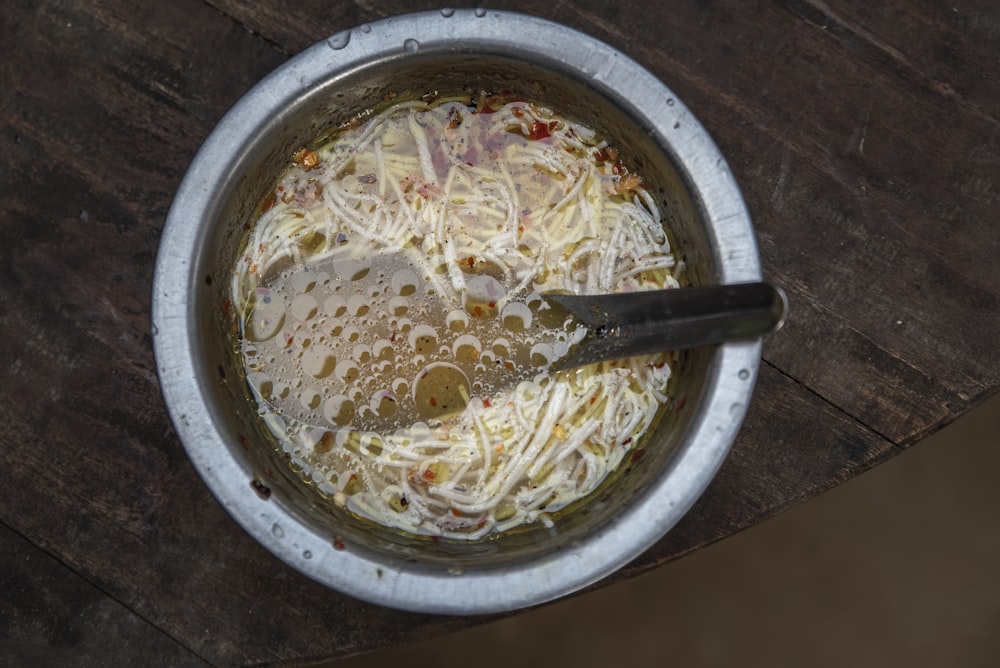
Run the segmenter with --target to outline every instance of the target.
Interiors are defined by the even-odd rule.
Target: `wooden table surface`
[[[199,145],[223,113],[262,76],[310,44],[332,33],[389,15],[437,6],[425,1],[298,2],[217,0],[4,0],[0,10],[0,444],[0,651],[16,665],[259,665],[335,656],[439,634],[478,621],[398,612],[359,602],[315,584],[278,561],[238,528],[197,477],[167,419],[156,379],[149,324],[151,280],[158,239],[173,194]],[[792,310],[784,330],[767,341],[758,391],[734,451],[705,495],[674,531],[608,582],[633,576],[766,519],[888,459],[947,424],[997,390],[1000,380],[1000,9],[996,0],[916,1],[819,0],[634,2],[498,0],[491,5],[555,19],[600,38],[637,59],[677,92],[713,135],[737,176],[757,226],[765,276],[787,288]]]

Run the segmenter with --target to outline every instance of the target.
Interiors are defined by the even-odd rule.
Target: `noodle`
[[[239,353],[263,420],[295,464],[340,506],[370,520],[411,533],[474,539],[536,521],[549,525],[555,512],[592,493],[638,444],[667,400],[671,355],[603,363],[555,374],[544,369],[585,333],[536,297],[540,292],[607,293],[675,287],[677,265],[655,201],[617,155],[593,130],[530,102],[481,97],[478,108],[458,98],[398,103],[314,150],[299,150],[251,226],[232,278],[231,295],[240,326]]]

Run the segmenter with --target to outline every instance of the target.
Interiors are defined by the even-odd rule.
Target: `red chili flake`
[[[391,330],[389,338],[390,342],[395,342],[396,338],[396,330],[394,329],[392,330]]]
[[[285,334],[285,338],[286,346],[287,346],[291,345],[294,339],[293,335],[287,333]]]
[[[221,309],[223,314],[228,316],[231,308],[232,304],[231,300],[227,298],[223,301],[221,305]]]
[[[644,448],[639,448],[632,452],[630,457],[630,461],[634,463],[640,461],[644,456],[646,452]]]
[[[492,406],[491,401],[489,397],[486,397],[482,400],[484,407],[488,408]]]
[[[437,406],[437,402],[435,397],[430,397],[429,404],[430,402],[430,406],[435,407]]]
[[[590,403],[592,406],[595,402],[596,403],[597,398],[596,396],[592,396],[590,399]]]
[[[339,551],[345,550],[346,546],[342,539],[338,536],[334,536],[332,542],[333,548]]]
[[[629,437],[622,441],[622,445],[629,445],[633,440],[633,438],[631,437]]]
[[[480,519],[477,523],[477,528],[481,528],[486,524],[487,520],[485,516],[484,516],[480,518]]]
[[[475,263],[475,258],[470,256],[466,261],[470,268],[474,267]]]
[[[269,211],[274,205],[276,202],[276,195],[272,194],[264,203],[262,207],[262,211],[265,212]]]
[[[488,304],[489,308],[494,309],[492,308],[496,308],[497,304],[497,301],[495,300],[491,300]]]
[[[453,508],[449,509],[450,514],[456,517],[460,517],[461,515],[459,511]]]
[[[503,365],[504,365],[504,367],[511,371],[512,371],[516,370],[513,363],[509,361],[505,361]]]
[[[245,436],[241,434],[239,437],[240,442],[241,446],[245,449],[247,449],[250,447],[250,443],[249,439]]]
[[[477,318],[482,316],[482,310],[481,306],[478,305],[474,307],[474,314]]]
[[[512,110],[513,115],[519,118],[520,118],[524,116],[524,112],[522,108],[518,107],[514,107]]]
[[[531,125],[528,137],[531,140],[540,140],[551,136],[550,131],[550,125],[540,121],[534,121]]]
[[[421,474],[424,479],[428,481],[434,481],[436,478],[436,474],[433,470],[429,469],[425,469]]]
[[[675,410],[678,411],[682,410],[686,404],[687,399],[686,395],[681,397],[677,401],[676,405]]]
[[[268,500],[271,495],[271,490],[258,479],[254,477],[251,481],[250,485],[262,500]]]

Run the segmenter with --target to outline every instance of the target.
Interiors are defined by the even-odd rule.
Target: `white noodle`
[[[444,266],[444,275],[429,270],[424,278],[446,305],[461,304],[467,285],[465,262],[471,258],[496,268],[507,291],[497,302],[498,310],[530,291],[560,290],[589,293],[676,286],[675,263],[655,200],[645,189],[611,197],[618,175],[593,156],[608,143],[595,141],[595,132],[531,104],[514,103],[480,117],[488,128],[455,119],[474,117],[465,106],[450,101],[436,108],[417,101],[398,104],[317,150],[321,162],[314,170],[295,165],[282,177],[274,205],[251,226],[243,255],[236,263],[231,290],[236,311],[245,320],[253,309],[253,290],[265,286],[281,266],[313,265],[335,254],[345,234],[375,253],[401,253],[416,265]],[[379,454],[370,454],[364,433],[342,426],[334,447],[323,454],[314,453],[314,428],[289,417],[280,417],[282,446],[317,479],[337,482],[324,487],[346,497],[349,510],[409,532],[472,539],[532,521],[548,521],[547,515],[594,491],[634,446],[669,398],[664,389],[671,373],[666,357],[656,356],[594,366],[498,392],[488,402],[474,397],[463,412],[445,422],[378,434]],[[479,137],[518,137],[511,129],[524,136],[489,153]],[[529,141],[534,123],[544,123],[552,139]],[[362,445],[347,446],[352,432]],[[457,117],[447,114],[449,104],[460,113]]]

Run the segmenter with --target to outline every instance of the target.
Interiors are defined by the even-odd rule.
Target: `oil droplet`
[[[401,316],[406,314],[410,307],[409,302],[405,297],[400,296],[396,296],[389,299],[388,304],[389,313],[396,316]]]
[[[266,373],[260,372],[254,372],[247,375],[247,382],[266,400],[270,400],[273,389],[272,380]]]
[[[419,43],[416,39],[410,38],[405,40],[403,46],[404,50],[411,52],[416,52],[419,48]]]
[[[446,317],[446,323],[450,331],[455,332],[460,332],[466,329],[469,323],[469,317],[465,312],[458,310],[452,310]]]
[[[304,322],[310,319],[316,315],[318,307],[316,300],[311,294],[300,294],[293,299],[290,309],[293,316],[299,321]]]
[[[533,366],[540,367],[545,367],[551,364],[553,360],[557,357],[553,347],[544,343],[535,344],[531,349],[531,362]]]
[[[327,298],[324,304],[324,310],[327,315],[335,317],[341,317],[347,312],[347,302],[342,296],[334,295]]]
[[[393,273],[391,280],[391,285],[393,290],[397,295],[404,296],[408,296],[414,293],[419,282],[417,275],[414,271],[407,269],[403,269]]]
[[[417,325],[413,329],[409,336],[409,344],[418,355],[432,355],[437,345],[437,333],[434,328],[428,325]]]
[[[324,404],[323,409],[324,417],[332,424],[343,426],[349,424],[355,413],[355,407],[354,402],[342,395],[338,395],[327,400]]]
[[[440,11],[441,15],[447,18],[452,17],[454,14],[455,10],[452,8],[442,8]]]
[[[370,404],[371,408],[381,417],[386,418],[391,416],[397,412],[397,405],[395,397],[390,392],[382,391],[375,394],[372,398]]]
[[[448,363],[435,363],[429,365],[419,372],[414,380],[412,396],[418,412],[423,418],[435,418],[460,411],[466,406],[470,396],[470,383],[464,372],[456,366]]]
[[[493,342],[492,351],[499,357],[505,357],[511,354],[511,344],[509,340],[505,338],[498,338]]]
[[[349,42],[350,38],[350,31],[346,31],[337,34],[329,38],[327,43],[330,48],[334,50],[339,50],[345,48]]]
[[[353,316],[359,317],[366,315],[369,311],[370,307],[367,299],[361,295],[352,295],[347,302],[347,311]]]
[[[321,402],[321,396],[315,390],[308,389],[299,394],[299,400],[302,408],[309,411],[317,409]]]
[[[530,328],[532,320],[532,313],[529,307],[523,303],[511,302],[504,307],[502,314],[502,321],[505,328],[511,331],[522,331]]]
[[[348,341],[353,343],[359,340],[361,333],[360,329],[354,326],[350,325],[343,329],[341,334],[342,338]]]
[[[276,523],[272,525],[271,530],[272,535],[277,538],[280,539],[284,537],[284,529],[278,524]]]
[[[289,280],[290,285],[296,292],[303,293],[311,291],[315,287],[317,277],[315,273],[307,269],[294,273]]]
[[[372,344],[371,351],[376,360],[387,361],[391,359],[392,355],[392,346],[391,342],[385,339],[379,339]]]
[[[360,373],[359,365],[350,360],[342,360],[335,368],[337,378],[344,384],[351,384],[359,377]]]
[[[333,371],[336,366],[336,359],[331,355],[329,351],[321,348],[313,348],[303,354],[301,361],[301,368],[312,377],[319,379],[328,377]]]
[[[284,324],[285,320],[285,309],[281,299],[276,295],[272,295],[271,291],[265,288],[258,288],[254,293],[251,308],[252,314],[247,325],[245,334],[249,340],[258,342],[268,340],[275,336]]]

